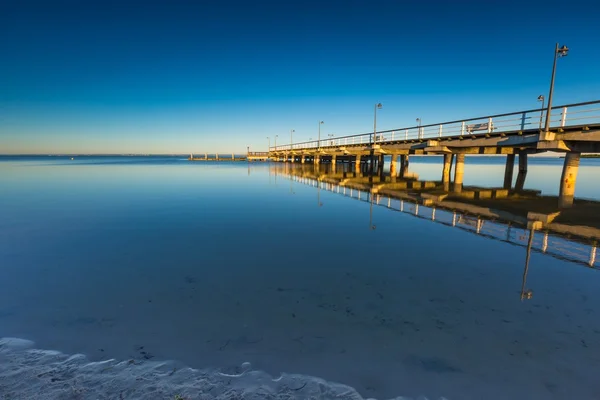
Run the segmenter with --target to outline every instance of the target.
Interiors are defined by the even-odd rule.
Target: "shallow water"
[[[250,361],[255,371],[308,375],[354,387],[364,397],[389,398],[397,396],[460,399],[500,399],[597,398],[600,392],[595,373],[600,364],[600,320],[596,314],[600,300],[597,271],[541,254],[532,253],[527,283],[534,291],[533,300],[520,301],[525,249],[378,207],[369,219],[369,205],[275,175],[266,164],[188,162],[180,158],[87,158],[70,160],[66,158],[2,159],[0,168],[0,335],[34,340],[38,348],[85,354],[91,361],[136,359],[144,362],[170,360],[198,369],[232,369]],[[559,178],[561,160],[531,161],[528,183],[550,195]],[[470,165],[468,157],[464,184],[479,184],[498,175],[496,186],[502,184],[503,160],[478,160]],[[600,189],[591,183],[600,165],[594,160],[583,160],[576,195],[598,198]],[[411,167],[425,179],[436,179],[441,165],[411,159]]]

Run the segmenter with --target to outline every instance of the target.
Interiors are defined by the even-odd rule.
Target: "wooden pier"
[[[448,122],[354,135],[277,146],[269,148],[269,157],[276,161],[320,164],[329,162],[334,170],[338,162],[351,163],[358,172],[364,164],[368,165],[370,184],[375,176],[382,173],[385,155],[390,157],[390,178],[392,182],[409,177],[409,155],[444,155],[441,176],[444,190],[461,193],[463,186],[465,156],[473,154],[506,155],[504,188],[511,191],[515,166],[516,155],[518,155],[518,166],[515,190],[523,190],[528,168],[528,155],[550,151],[564,153],[564,164],[560,182],[558,205],[562,208],[572,207],[580,158],[583,153],[600,153],[600,100],[552,107],[552,113],[545,109],[536,109]],[[542,128],[541,122],[544,117],[548,120],[548,129]],[[454,163],[454,177],[449,176]]]

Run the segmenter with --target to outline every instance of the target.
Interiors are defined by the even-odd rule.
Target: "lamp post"
[[[278,136],[279,135],[275,135],[274,141],[274,145],[275,151],[277,151],[277,147],[276,143]]]
[[[321,125],[324,124],[324,121],[319,121],[318,124],[318,141],[317,148],[320,149],[320,139],[321,129]]]
[[[548,132],[550,127],[550,120],[552,103],[554,86],[556,68],[557,58],[559,57],[563,57],[567,55],[569,50],[565,45],[559,48],[559,44],[556,43],[552,73],[551,77],[550,90],[549,92],[547,108],[545,124],[545,132]]]
[[[374,131],[372,143],[375,145],[377,140],[377,127],[376,129],[377,121],[377,109],[381,109],[382,108],[382,104],[381,103],[377,103],[374,107]]]
[[[369,174],[369,183],[373,183],[374,163],[374,148],[376,141],[376,123],[377,109],[381,109],[382,108],[382,104],[380,103],[376,103],[374,107],[374,128],[373,135],[371,135],[370,157]]]
[[[421,130],[421,118],[416,118],[416,121],[418,125],[418,138],[420,139],[422,137]]]
[[[543,95],[539,95],[537,99],[538,101],[542,102],[542,105],[540,111],[539,129],[541,130],[542,122],[544,107],[545,98]]]
[[[293,134],[295,131],[296,130],[292,129],[290,131],[290,151],[292,148],[293,138]]]
[[[267,137],[268,141],[268,151],[270,151],[270,137]]]

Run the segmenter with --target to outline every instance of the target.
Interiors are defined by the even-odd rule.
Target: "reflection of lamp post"
[[[375,230],[376,228],[376,226],[372,223],[373,217],[373,192],[371,191],[369,195],[370,199],[370,215],[369,226],[371,230]]]
[[[522,281],[521,295],[520,297],[522,302],[525,299],[531,299],[534,293],[530,290],[526,290],[525,288],[528,271],[530,257],[532,246],[535,231],[532,227],[529,232],[529,236],[527,249],[525,266]]]
[[[320,139],[321,129],[321,125],[324,124],[324,121],[319,121],[318,124],[318,143],[317,148],[320,148]]]
[[[416,118],[416,121],[418,125],[418,138],[422,138],[421,129],[421,118]]]
[[[549,132],[551,110],[553,95],[555,76],[557,58],[565,56],[568,54],[569,49],[564,45],[560,48],[558,43],[556,43],[552,73],[551,78],[550,88],[546,115],[545,126],[545,132]]]
[[[539,129],[541,130],[542,121],[544,106],[545,98],[543,95],[539,95],[541,96],[538,96],[537,100],[542,102],[542,104],[540,114]]]

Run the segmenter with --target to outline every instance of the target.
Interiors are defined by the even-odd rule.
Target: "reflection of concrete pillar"
[[[445,191],[449,191],[450,187],[450,175],[453,157],[453,154],[444,154],[443,162],[442,181],[444,188]]]
[[[390,166],[390,174],[391,182],[396,182],[397,172],[397,157],[399,157],[395,154],[393,154],[391,155]]]
[[[572,207],[573,203],[577,176],[580,159],[580,153],[572,152],[565,153],[566,154],[562,172],[559,194],[559,208],[567,208]]]
[[[515,154],[507,154],[506,164],[505,168],[504,185],[503,184],[504,189],[511,189],[512,185],[514,166]]]
[[[524,189],[524,185],[527,173],[527,153],[524,151],[519,151],[519,169],[515,186],[515,191],[521,191]]]
[[[462,191],[463,182],[464,168],[465,154],[456,154],[456,162],[455,167],[454,180],[453,191],[457,193],[463,192]]]

